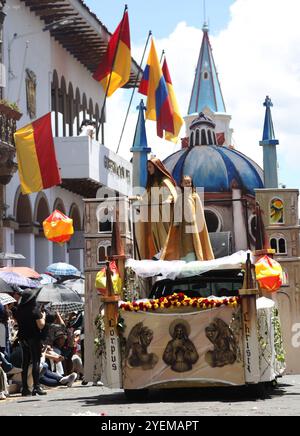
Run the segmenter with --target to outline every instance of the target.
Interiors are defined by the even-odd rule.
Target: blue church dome
[[[263,179],[263,170],[253,161],[242,153],[230,148],[216,145],[202,145],[183,149],[173,154],[164,160],[164,164],[171,173],[179,185],[183,175],[187,175],[192,176],[195,187],[203,187],[206,192],[230,192],[233,185],[244,192],[254,195],[254,190],[260,188],[264,188]]]

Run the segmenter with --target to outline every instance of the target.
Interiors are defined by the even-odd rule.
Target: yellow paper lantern
[[[50,241],[61,244],[63,244],[69,241],[74,233],[73,220],[56,209],[43,223],[43,228],[45,237]]]
[[[112,276],[111,275],[112,280],[113,288],[115,294],[121,294],[122,290],[122,281],[116,264],[113,260],[109,263]],[[95,284],[95,286],[99,295],[106,295],[107,293],[106,280],[106,269],[104,266],[104,268],[100,270],[97,274]]]

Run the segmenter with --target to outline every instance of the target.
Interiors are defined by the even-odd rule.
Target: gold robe
[[[181,220],[173,225],[168,239],[164,248],[161,258],[163,260],[179,260],[194,261],[213,260],[214,256],[208,232],[202,203],[197,193],[192,192],[187,195],[180,196],[177,201],[182,203],[182,209]]]
[[[177,198],[177,192],[175,187],[169,179],[165,176],[160,185],[156,183],[150,188],[157,188],[157,191],[147,190],[143,196],[141,201],[140,214],[141,222],[137,224],[136,235],[141,259],[151,259],[163,249],[168,241],[173,222],[173,216],[174,204]],[[160,190],[158,195],[157,196],[158,190]]]

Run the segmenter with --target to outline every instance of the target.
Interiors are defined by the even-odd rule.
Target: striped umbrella
[[[77,303],[66,302],[62,303],[50,303],[44,307],[52,311],[58,312],[62,315],[67,315],[71,313],[76,312],[83,310],[84,306],[84,303]]]
[[[41,285],[45,285],[53,283],[56,283],[57,281],[54,277],[50,275],[45,273],[46,274],[41,274],[40,283]]]
[[[29,278],[36,279],[40,278],[40,274],[34,270],[30,268],[26,267],[2,267],[4,268],[0,268],[0,272],[14,272],[21,275],[21,276]]]
[[[3,306],[13,303],[17,302],[16,301],[11,295],[4,293],[0,293],[0,302]]]
[[[66,263],[61,262],[59,263],[55,263],[50,265],[46,268],[46,272],[51,274],[55,276],[80,276],[81,274],[79,270],[74,266]]]
[[[32,280],[28,278],[21,276],[21,275],[14,272],[0,272],[0,278],[6,282],[7,284],[20,286],[30,288],[36,288],[40,287],[40,283],[36,280]]]

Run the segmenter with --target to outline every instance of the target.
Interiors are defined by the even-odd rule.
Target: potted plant
[[[21,113],[19,108],[17,104],[8,102],[6,99],[2,99],[1,101],[0,99],[0,113],[4,114],[9,118],[11,118],[17,121],[22,117],[22,113]]]

